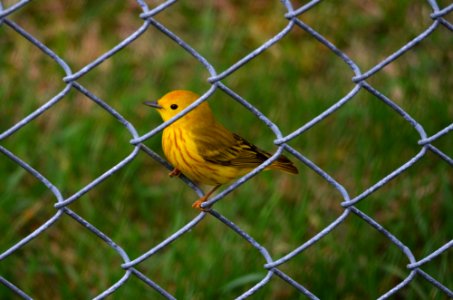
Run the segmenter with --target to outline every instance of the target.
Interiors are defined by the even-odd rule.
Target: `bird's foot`
[[[168,174],[170,176],[168,177],[173,177],[178,176],[182,173],[181,172],[179,169],[175,168]]]
[[[200,198],[192,204],[192,207],[205,212],[209,211],[211,208],[211,206],[203,207],[201,207],[202,204],[207,201],[212,194],[222,185],[219,184],[215,186],[212,189],[202,197]]]
[[[204,196],[200,198],[192,204],[192,207],[204,212],[205,212],[210,210],[210,207],[201,207],[202,204],[208,200],[208,197]]]

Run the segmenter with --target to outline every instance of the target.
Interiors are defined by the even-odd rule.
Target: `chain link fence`
[[[310,299],[318,299],[317,295],[305,287],[303,282],[299,282],[281,270],[281,266],[322,239],[340,224],[349,218],[360,218],[383,235],[407,257],[408,275],[379,298],[387,299],[409,284],[417,277],[424,279],[448,297],[453,298],[453,290],[435,279],[435,274],[429,274],[422,270],[423,265],[453,248],[453,240],[449,240],[439,248],[424,257],[415,257],[412,250],[388,230],[371,217],[356,207],[357,204],[407,170],[428,153],[433,153],[453,168],[453,158],[433,145],[433,142],[453,131],[453,123],[428,137],[422,125],[397,104],[366,81],[420,43],[427,37],[441,27],[453,32],[453,25],[444,17],[453,10],[453,4],[440,8],[435,0],[427,0],[433,11],[425,17],[433,20],[428,28],[388,57],[367,71],[362,71],[355,62],[326,38],[302,21],[301,16],[314,7],[323,3],[319,0],[310,1],[301,7],[294,8],[291,2],[286,0],[281,1],[287,12],[280,17],[288,19],[286,27],[259,47],[220,73],[204,57],[181,38],[155,19],[155,16],[165,10],[169,10],[176,0],[167,1],[151,9],[144,1],[136,0],[143,11],[139,16],[143,21],[143,25],[135,32],[104,54],[74,73],[67,63],[39,40],[8,18],[32,1],[20,1],[8,7],[0,7],[0,25],[15,32],[31,43],[60,66],[66,75],[63,79],[66,84],[65,88],[36,110],[0,134],[0,141],[11,136],[62,100],[72,90],[80,92],[104,109],[106,113],[115,117],[129,132],[134,149],[127,157],[74,194],[66,198],[62,194],[60,189],[14,153],[0,145],[1,160],[9,159],[30,173],[51,191],[56,199],[56,213],[38,228],[7,249],[1,249],[0,262],[17,251],[51,227],[64,215],[69,216],[106,243],[121,257],[124,263],[117,268],[123,268],[124,274],[122,278],[94,298],[103,299],[127,283],[130,278],[134,276],[168,299],[176,299],[167,290],[137,269],[138,265],[158,253],[197,225],[201,220],[210,215],[247,241],[267,261],[263,267],[267,274],[255,285],[236,299],[244,299],[252,295],[266,285],[274,277],[280,277],[289,285]],[[301,161],[304,165],[318,174],[344,197],[341,205],[343,212],[337,219],[311,238],[282,257],[273,260],[270,252],[243,229],[214,209],[201,213],[173,234],[145,253],[133,259],[110,237],[96,228],[81,216],[70,209],[69,205],[94,189],[111,175],[126,167],[142,151],[169,169],[172,167],[161,157],[143,143],[199,104],[209,98],[216,90],[221,90],[240,103],[268,126],[276,136],[275,143],[278,147],[276,153],[264,163],[226,188],[208,201],[206,205],[212,205],[256,175],[275,160],[284,151]],[[162,34],[162,38],[168,37],[190,54],[211,73],[208,79],[211,86],[192,106],[186,109],[173,120],[163,123],[141,137],[130,122],[117,111],[76,81],[114,55],[120,55],[120,51],[152,27],[158,29]],[[222,81],[290,33],[295,28],[301,28],[330,50],[352,70],[355,76],[351,79],[355,85],[349,93],[323,112],[290,134],[283,136],[278,126],[240,95],[225,85]],[[390,107],[419,133],[419,153],[355,197],[351,199],[347,189],[321,168],[287,143],[293,139],[301,135],[338,110],[361,90],[365,90]],[[0,276],[0,282],[19,296],[27,300],[32,297],[19,288],[21,282],[13,282],[7,278]],[[202,191],[188,180],[182,179],[202,197]]]

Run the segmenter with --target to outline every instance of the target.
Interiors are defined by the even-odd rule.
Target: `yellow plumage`
[[[269,158],[271,154],[260,149],[239,136],[231,132],[222,125],[216,121],[207,102],[204,102],[169,126],[163,131],[162,142],[163,151],[168,160],[175,168],[170,175],[175,175],[180,172],[193,181],[198,183],[215,186],[211,191],[194,203],[194,207],[200,208],[201,203],[207,200],[210,195],[220,186],[246,174]],[[198,94],[188,91],[178,90],[167,94],[157,101],[144,103],[157,109],[163,120],[167,121],[199,98]],[[297,168],[283,154],[267,168],[280,170],[294,174],[298,173]]]

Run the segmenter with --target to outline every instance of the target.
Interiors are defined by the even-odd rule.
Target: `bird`
[[[181,173],[195,183],[214,187],[193,203],[192,207],[205,211],[209,209],[201,206],[220,186],[246,174],[267,160],[272,154],[261,149],[240,136],[232,132],[217,121],[208,103],[205,101],[164,129],[162,136],[162,148],[165,156],[174,168],[169,174],[170,177],[179,176]],[[156,109],[164,122],[172,118],[199,98],[198,94],[187,90],[175,90],[167,93],[156,101],[145,101],[144,104]],[[277,170],[292,174],[298,174],[298,169],[286,156],[281,155],[264,169]]]

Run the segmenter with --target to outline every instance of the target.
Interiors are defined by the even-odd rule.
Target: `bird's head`
[[[147,101],[143,103],[157,109],[162,118],[164,122],[170,119],[187,107],[192,103],[200,97],[191,91],[182,90],[178,90],[167,93],[163,97],[156,101]],[[202,121],[211,118],[212,114],[209,106],[207,102],[203,102],[198,106],[185,115],[177,121],[186,120],[184,121],[193,120]]]

